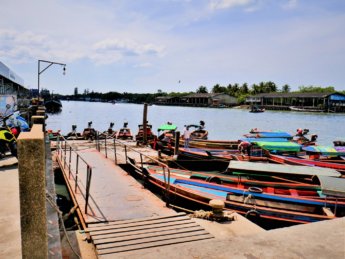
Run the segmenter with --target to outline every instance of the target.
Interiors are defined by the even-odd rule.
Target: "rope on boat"
[[[220,213],[215,213],[211,211],[197,210],[198,211],[189,210],[189,209],[170,204],[170,207],[189,213],[191,218],[197,218],[204,219],[212,221],[222,222],[229,221],[233,221],[237,220],[237,218],[233,211],[227,211]]]
[[[251,200],[255,201],[255,198],[254,200],[252,194],[250,194],[245,198],[244,199],[243,203],[246,204],[247,204],[249,200]]]
[[[232,221],[236,220],[236,217],[232,211],[227,211],[219,213],[216,213],[212,211],[197,210],[199,211],[195,211],[194,214],[191,214],[190,217],[195,218],[199,218],[208,220],[213,221],[221,222]]]
[[[244,190],[243,195],[244,200],[243,203],[246,204],[250,202],[248,201],[252,201],[252,205],[253,205],[252,209],[248,210],[245,215],[246,218],[260,218],[260,214],[256,209],[256,203],[255,196],[251,194],[249,194],[246,198],[244,195],[245,191]],[[257,188],[260,189],[262,188]],[[262,193],[262,190],[261,191]]]

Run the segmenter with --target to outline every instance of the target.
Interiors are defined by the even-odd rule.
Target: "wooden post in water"
[[[48,258],[48,242],[47,229],[46,206],[46,184],[45,175],[46,171],[45,160],[45,147],[43,125],[38,124],[34,124],[30,132],[22,132],[18,139],[18,162],[19,178],[20,200],[21,233],[22,247],[22,258]]]
[[[179,151],[179,145],[180,133],[181,132],[177,131],[175,133],[175,144],[174,151],[174,155],[177,155]]]
[[[147,108],[148,104],[146,103],[144,103],[143,121],[143,144],[146,145],[147,143]]]

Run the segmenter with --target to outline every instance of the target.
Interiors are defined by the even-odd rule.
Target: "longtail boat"
[[[257,162],[255,163],[243,161],[238,161],[232,160],[229,164],[227,171],[229,173],[240,172],[250,174],[258,174],[279,175],[282,177],[292,179],[300,179],[300,180],[304,179],[307,181],[312,181],[317,176],[339,177],[342,175],[338,171],[329,168],[315,167],[310,167],[294,165],[279,164],[263,163]]]
[[[116,137],[118,139],[133,139],[133,136],[131,132],[130,128],[128,128],[128,123],[126,122],[124,122],[123,127],[117,132]]]
[[[325,179],[330,182],[327,188],[334,192],[328,193],[331,197],[323,193],[322,186],[320,191],[299,191],[295,189],[289,190],[289,194],[280,194],[270,193],[268,187],[265,191],[261,188],[257,188],[251,187],[247,188],[236,188],[202,181],[186,179],[172,173],[169,175],[158,173],[148,173],[147,176],[150,183],[155,187],[160,189],[164,192],[167,192],[175,198],[179,197],[191,203],[199,204],[202,207],[207,207],[208,202],[213,199],[223,200],[226,208],[247,216],[254,215],[259,219],[295,224],[307,223],[312,222],[340,217],[345,215],[345,179],[339,179],[328,177]],[[335,184],[331,181],[334,179],[339,180],[344,180]]]
[[[237,187],[244,187],[248,188],[252,186],[257,187],[265,188],[269,188],[274,187],[270,190],[271,194],[274,188],[278,188],[288,190],[288,189],[315,190],[319,190],[320,186],[317,184],[307,183],[291,180],[277,176],[268,175],[260,174],[254,175],[256,174],[235,173],[230,175],[224,173],[220,173],[216,171],[209,171],[205,172],[193,171],[173,168],[169,168],[170,172],[181,177],[188,179],[202,180],[207,182],[220,184],[224,184],[228,186]],[[164,173],[162,167],[157,165],[146,165],[145,170],[149,173]]]
[[[289,133],[281,131],[273,131],[271,132],[262,132],[246,134],[244,136],[248,138],[281,138],[292,139],[293,137],[294,136]]]
[[[345,149],[344,149],[340,147],[324,146],[319,145],[315,146],[310,146],[302,147],[302,149],[308,153],[314,153],[324,156],[332,157],[336,157],[345,156]]]
[[[314,160],[303,158],[292,156],[288,156],[276,155],[270,153],[266,155],[271,159],[279,163],[289,164],[292,165],[309,166],[313,167],[317,166],[318,167],[335,169],[336,170],[343,174],[345,174],[345,163],[339,163],[342,161],[338,160],[334,160],[334,162],[330,162],[329,160],[325,161],[319,160]]]
[[[231,140],[227,141],[217,140],[194,139],[191,139],[189,143],[189,147],[196,148],[215,149],[232,149],[236,150],[237,149],[240,142],[239,140]],[[180,146],[184,146],[184,139],[181,138],[180,141]]]
[[[199,170],[208,171],[212,170],[223,171],[227,168],[229,162],[232,158],[232,154],[238,154],[238,150],[208,150],[196,148],[184,148],[180,147],[179,152],[176,158],[169,161],[169,166],[174,167],[186,168],[190,170]]]

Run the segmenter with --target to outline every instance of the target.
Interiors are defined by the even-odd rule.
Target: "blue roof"
[[[243,138],[239,140],[242,141],[247,141],[252,143],[253,142],[259,142],[263,141],[268,142],[286,142],[289,140],[286,138],[268,138],[270,139],[264,138]]]

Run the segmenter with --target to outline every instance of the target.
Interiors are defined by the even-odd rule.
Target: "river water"
[[[199,124],[200,119],[205,122],[205,127],[209,132],[209,139],[214,140],[236,140],[241,138],[253,128],[257,128],[263,130],[280,130],[295,134],[297,128],[309,129],[311,134],[317,134],[319,145],[332,145],[334,140],[339,139],[345,139],[345,114],[307,113],[284,111],[267,111],[263,113],[251,113],[247,110],[230,108],[221,109],[217,108],[182,107],[172,106],[161,106],[153,105],[148,107],[148,122],[153,125],[154,132],[157,132],[157,128],[161,125],[169,121],[177,125],[179,130],[182,131],[185,124]],[[104,131],[108,129],[110,122],[115,122],[114,131],[122,127],[124,122],[128,121],[128,127],[132,129],[133,134],[137,134],[138,124],[142,124],[143,118],[143,105],[137,104],[119,103],[113,104],[109,103],[66,101],[62,101],[62,112],[58,114],[49,114],[47,121],[47,129],[57,130],[61,130],[62,134],[66,134],[70,132],[73,125],[77,125],[77,131],[81,133],[89,121],[93,122],[92,126],[97,130]]]

